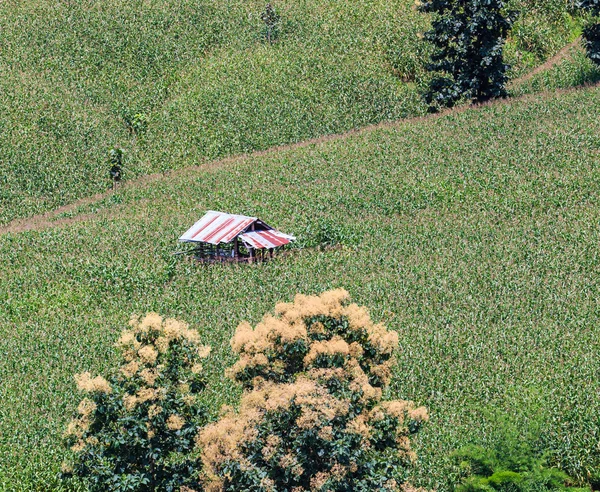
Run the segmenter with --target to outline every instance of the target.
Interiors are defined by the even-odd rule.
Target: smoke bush
[[[156,313],[150,313],[142,319],[133,318],[130,323],[131,328],[123,332],[117,343],[124,362],[117,372],[107,380],[100,376],[93,378],[87,372],[76,376],[78,388],[87,395],[79,404],[76,417],[71,421],[65,434],[66,441],[73,453],[71,463],[64,465],[65,475],[73,474],[82,477],[93,491],[179,490],[181,485],[196,486],[199,462],[193,455],[194,438],[200,426],[205,423],[205,411],[196,401],[205,384],[200,360],[208,355],[210,348],[200,344],[199,334],[185,323],[174,319],[164,319]]]
[[[348,292],[339,289],[316,296],[297,295],[293,304],[277,304],[274,315],[267,314],[254,330],[247,322],[239,326],[231,342],[232,348],[241,357],[228,373],[232,378],[242,383],[245,389],[239,413],[229,412],[219,421],[202,430],[198,438],[205,470],[205,485],[208,490],[292,490],[297,492],[309,490],[349,491],[402,490],[406,480],[407,471],[415,456],[410,446],[409,435],[417,431],[428,415],[424,407],[417,408],[409,401],[382,401],[382,389],[389,383],[394,352],[398,344],[398,335],[379,324],[374,324],[365,309],[349,302]]]

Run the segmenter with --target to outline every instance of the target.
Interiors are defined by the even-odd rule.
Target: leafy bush
[[[506,72],[507,68],[503,59],[503,45],[512,23],[512,13],[506,11],[504,0],[428,0],[420,4],[420,11],[435,14],[431,29],[424,37],[436,47],[427,70],[438,73],[431,81],[424,98],[433,110],[438,106],[453,106],[462,99],[482,102],[493,98],[506,96],[505,86],[507,79]]]
[[[204,387],[200,359],[208,355],[210,347],[200,345],[198,333],[182,322],[174,319],[164,319],[155,313],[149,313],[143,319],[131,318],[131,329],[124,331],[117,343],[124,362],[117,373],[107,380],[99,376],[92,378],[88,372],[75,376],[79,389],[88,394],[78,405],[77,415],[68,426],[65,439],[73,452],[73,463],[64,465],[65,476],[73,474],[83,478],[93,491],[177,490],[180,485],[193,485],[197,484],[198,461],[191,453],[198,428],[205,422],[205,411],[198,403],[198,395]]]
[[[126,112],[123,117],[126,127],[130,135],[141,135],[147,131],[148,125],[148,118],[145,113],[139,112],[134,113]]]
[[[596,24],[593,24],[585,27],[583,33],[584,45],[589,58],[597,65],[600,65],[600,23]]]
[[[218,422],[202,430],[199,437],[206,474],[206,485],[209,490],[323,490],[338,491],[399,490],[406,481],[406,471],[415,457],[408,436],[417,431],[428,415],[424,407],[417,408],[409,401],[382,401],[382,390],[389,382],[399,335],[378,324],[374,324],[364,308],[348,303],[348,292],[339,289],[316,296],[297,295],[293,303],[277,304],[275,316],[267,314],[254,330],[248,323],[240,324],[230,344],[241,359],[230,370],[230,376],[245,387],[239,414],[230,412]]]
[[[523,449],[513,449],[507,454],[503,454],[496,451],[477,446],[469,446],[455,453],[454,457],[459,463],[463,478],[461,484],[456,488],[456,492],[500,491],[513,492],[569,491],[573,492],[587,490],[569,486],[572,481],[567,474],[555,468],[548,467],[543,457],[536,457],[531,451],[523,453]]]
[[[111,178],[113,182],[117,182],[121,180],[122,176],[122,169],[124,154],[124,149],[116,147],[109,151],[109,162],[111,166],[109,173]]]

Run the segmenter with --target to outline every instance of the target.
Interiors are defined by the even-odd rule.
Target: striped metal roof
[[[269,248],[274,248],[288,244],[291,240],[295,240],[295,237],[285,234],[273,229],[269,230],[247,232],[239,236],[246,245],[256,249]]]
[[[179,241],[186,242],[204,242],[216,245],[220,243],[227,243],[231,241],[253,223],[258,220],[257,218],[230,214],[214,211],[209,211],[186,232],[179,238]]]

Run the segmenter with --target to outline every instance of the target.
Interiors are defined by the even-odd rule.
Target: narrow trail
[[[196,173],[218,168],[250,158],[265,156],[285,151],[300,149],[329,142],[345,139],[352,136],[369,133],[379,129],[396,128],[403,125],[435,120],[451,114],[458,114],[479,109],[483,107],[505,106],[520,101],[544,97],[551,94],[572,92],[581,89],[577,87],[568,89],[531,94],[512,98],[500,99],[477,105],[466,105],[445,110],[430,115],[413,117],[395,121],[380,123],[350,130],[344,133],[327,135],[295,143],[271,147],[267,149],[243,154],[236,155],[198,165],[190,166],[164,173],[154,173],[121,183],[120,189],[144,186],[157,181],[183,175]],[[56,228],[96,218],[105,217],[114,213],[114,207],[95,213],[84,213],[71,217],[60,218],[61,215],[69,213],[87,205],[91,205],[111,196],[116,193],[111,189],[104,192],[83,198],[42,214],[15,220],[5,225],[0,227],[0,235],[30,231],[39,231],[50,228]],[[524,76],[514,80],[512,84],[518,84],[528,80],[537,74],[551,68],[564,59],[568,57],[571,50],[580,42],[578,38],[543,64]]]
[[[559,63],[570,56],[571,51],[581,43],[581,37],[579,37],[571,43],[561,49],[557,54],[550,58],[544,63],[538,66],[530,72],[510,82],[512,86],[517,86],[520,84],[529,80],[538,74],[548,70],[552,68]]]

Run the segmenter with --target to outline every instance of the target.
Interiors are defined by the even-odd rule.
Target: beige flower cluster
[[[103,377],[99,376],[92,378],[90,372],[86,372],[79,374],[75,375],[75,379],[77,384],[78,389],[83,392],[94,393],[101,393],[110,394],[112,391],[112,389],[107,381]]]
[[[248,470],[255,468],[254,464],[243,455],[243,443],[254,441],[259,438],[256,427],[268,412],[275,413],[289,410],[292,405],[301,408],[295,423],[299,429],[318,429],[321,434],[331,439],[334,435],[330,423],[338,417],[346,416],[350,408],[349,400],[335,398],[321,385],[310,379],[301,377],[296,383],[284,384],[264,382],[258,387],[243,395],[239,414],[230,411],[219,421],[206,427],[199,433],[197,441],[202,450],[202,456],[206,478],[206,491],[222,491],[223,481],[218,472],[220,466],[228,461],[236,461]],[[269,435],[266,440],[266,444],[261,451],[265,460],[271,460],[281,455],[278,459],[280,465],[290,469],[297,477],[305,472],[292,451],[281,438],[275,435]]]
[[[229,410],[221,420],[204,428],[198,435],[198,444],[202,451],[202,458],[207,479],[207,490],[217,491],[223,488],[223,478],[219,476],[219,467],[229,461],[236,461],[248,470],[256,467],[243,453],[244,446],[261,438],[256,428],[267,415],[290,410],[292,406],[299,411],[294,423],[296,428],[313,431],[324,441],[333,441],[336,422],[347,421],[345,427],[337,431],[360,436],[362,447],[368,448],[372,445],[371,438],[375,424],[390,415],[398,420],[395,435],[398,449],[408,460],[414,460],[415,455],[410,446],[408,422],[427,422],[428,414],[424,407],[415,408],[414,402],[398,400],[381,402],[371,409],[364,408],[362,413],[350,419],[351,403],[349,399],[339,398],[329,393],[323,385],[308,377],[300,376],[296,383],[284,384],[265,382],[243,395],[239,414]],[[267,461],[280,454],[279,466],[291,470],[294,475],[300,476],[304,472],[291,448],[278,436],[269,435],[261,453]],[[336,479],[353,471],[336,463],[328,473],[323,472],[312,478],[310,490],[319,490],[317,483],[326,483],[332,476]],[[399,486],[388,490],[403,490]]]
[[[163,319],[158,313],[149,313],[143,319],[135,316],[129,321],[130,329],[124,330],[116,344],[123,352],[125,363],[120,369],[121,375],[127,379],[137,378],[140,388],[134,393],[128,392],[122,397],[125,408],[129,411],[134,410],[138,404],[148,401],[160,400],[164,398],[164,392],[162,388],[154,388],[161,375],[164,365],[159,363],[160,356],[166,353],[173,342],[184,341],[196,346],[196,356],[203,359],[210,354],[210,347],[199,344],[200,338],[197,331],[189,328],[188,324],[182,321],[170,318]],[[192,373],[197,374],[202,371],[202,364],[194,363],[191,368]]]
[[[84,398],[79,405],[77,415],[69,424],[65,434],[69,441],[76,443],[71,447],[74,452],[83,451],[87,445],[95,445],[92,437],[88,437],[90,426],[93,421],[99,398],[107,398],[122,402],[122,409],[127,413],[138,411],[147,412],[147,434],[149,439],[155,435],[156,425],[165,425],[170,431],[178,431],[184,427],[186,420],[183,416],[168,410],[168,395],[173,393],[190,410],[196,402],[196,396],[190,392],[190,384],[180,379],[174,382],[166,379],[169,359],[166,355],[177,343],[177,355],[183,359],[193,377],[199,376],[203,369],[198,360],[209,356],[210,347],[201,344],[198,332],[190,328],[185,322],[169,318],[164,319],[156,313],[150,313],[143,317],[132,317],[129,323],[129,328],[123,331],[116,344],[122,354],[124,362],[119,369],[117,376],[109,382],[101,376],[93,378],[88,371],[75,376],[79,390],[90,394],[90,398]]]
[[[255,377],[263,372],[280,376],[280,382],[284,382],[292,364],[297,372],[296,361],[290,361],[286,351],[295,343],[299,348],[306,347],[306,353],[303,357],[301,371],[308,370],[325,357],[339,357],[358,362],[371,383],[379,387],[388,383],[391,376],[391,356],[398,344],[398,334],[385,328],[382,324],[374,324],[366,309],[350,302],[348,292],[342,289],[336,289],[317,296],[296,295],[293,303],[280,303],[276,305],[275,315],[267,314],[255,328],[245,322],[239,325],[231,342],[232,349],[241,357],[227,373],[232,377],[242,381],[250,374]],[[338,333],[322,324],[326,319],[337,327]],[[365,348],[369,349],[369,358],[364,357]]]
[[[77,413],[78,414],[68,425],[64,435],[76,442],[70,448],[75,452],[79,452],[83,450],[87,444],[94,444],[94,438],[90,437],[84,438],[85,433],[87,432],[93,419],[93,415],[96,410],[97,406],[95,402],[85,397],[78,406]]]
[[[184,339],[198,346],[198,353],[200,358],[208,357],[211,347],[200,345],[200,334],[183,321],[170,318],[163,319],[159,314],[152,312],[141,318],[135,315],[131,318],[129,324],[131,328],[123,331],[116,345],[124,350],[125,359],[131,361],[138,357],[143,364],[150,365],[155,363],[159,353],[165,353],[173,341]],[[142,342],[145,338],[152,343],[147,345]]]
[[[315,433],[324,443],[349,437],[345,442],[359,442],[359,448],[366,449],[376,445],[375,429],[383,419],[394,423],[397,455],[407,462],[415,458],[409,442],[409,422],[425,422],[428,417],[425,407],[416,408],[410,401],[382,401],[382,390],[390,381],[394,350],[398,344],[398,335],[379,324],[373,323],[366,309],[350,303],[348,292],[339,289],[316,296],[297,295],[293,303],[276,305],[276,315],[266,315],[254,330],[247,322],[239,326],[231,342],[232,349],[239,354],[240,359],[229,372],[232,377],[242,381],[250,374],[252,378],[246,386],[238,413],[229,410],[221,420],[203,429],[197,439],[202,455],[207,490],[221,490],[227,478],[221,471],[227,463],[235,462],[243,470],[261,475],[259,468],[264,465],[250,458],[249,449],[259,449],[269,467],[278,467],[299,481],[305,472],[301,458],[284,435],[262,435],[259,429],[286,414],[287,434]],[[309,477],[310,488],[294,487],[294,491],[317,490],[342,480],[359,469],[357,464],[334,463]],[[276,490],[278,486],[270,479],[266,479],[262,486],[266,490]],[[390,481],[386,490],[402,490],[403,485]],[[338,393],[329,388],[347,388]]]

